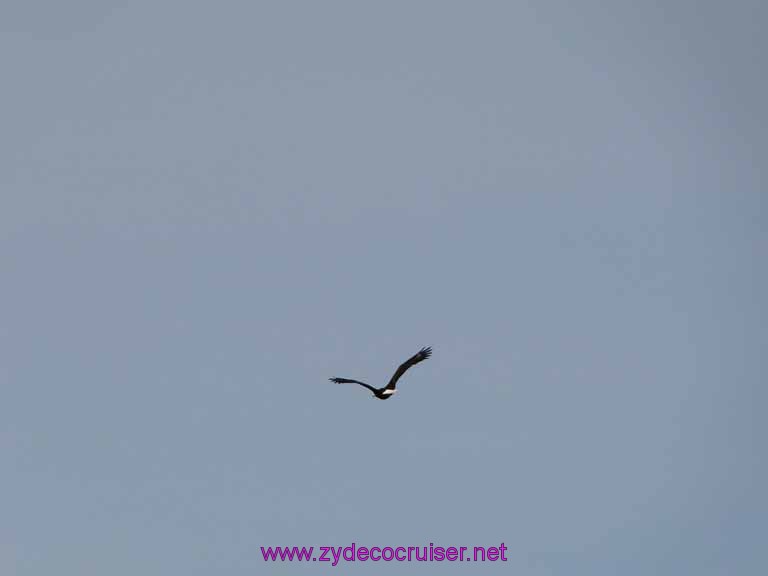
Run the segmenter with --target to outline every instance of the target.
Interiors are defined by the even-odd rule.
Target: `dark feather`
[[[418,353],[414,355],[403,363],[398,368],[385,388],[386,389],[394,390],[397,382],[408,369],[414,365],[427,359],[431,356],[432,352],[431,347],[426,347],[421,349]]]
[[[363,382],[351,379],[339,378],[330,378],[329,380],[337,384],[352,383],[360,385],[374,392],[377,390],[375,388]]]

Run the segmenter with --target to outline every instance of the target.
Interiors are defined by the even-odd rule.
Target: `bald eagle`
[[[329,380],[338,384],[352,383],[361,385],[371,391],[376,398],[383,400],[389,399],[396,391],[396,383],[405,372],[412,366],[429,358],[432,353],[431,347],[425,347],[400,365],[391,378],[389,382],[385,387],[377,389],[370,385],[360,381],[342,378],[330,378]]]

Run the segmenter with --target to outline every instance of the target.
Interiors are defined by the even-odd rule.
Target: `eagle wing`
[[[370,385],[363,382],[351,379],[339,378],[330,378],[329,380],[335,383],[339,384],[350,383],[354,383],[362,386],[366,388],[375,393],[376,389]]]
[[[393,375],[386,387],[387,390],[394,390],[397,382],[404,373],[412,366],[429,358],[433,352],[430,346],[423,348],[417,353],[401,364]]]

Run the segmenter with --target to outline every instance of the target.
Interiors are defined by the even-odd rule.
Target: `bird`
[[[424,347],[417,353],[401,364],[395,372],[386,386],[381,388],[376,388],[366,383],[357,380],[342,378],[330,378],[329,380],[335,383],[340,384],[352,383],[361,385],[371,391],[375,397],[381,400],[388,400],[396,391],[396,385],[398,381],[407,370],[412,366],[429,358],[432,353],[431,347]]]

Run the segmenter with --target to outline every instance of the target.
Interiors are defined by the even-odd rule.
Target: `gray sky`
[[[713,575],[766,573],[766,360],[768,92],[764,71],[766,8],[763,2],[565,2],[133,2],[111,9],[104,2],[8,2],[0,7],[0,382],[0,573],[31,575],[317,574],[320,564],[265,564],[259,546],[508,545],[509,563],[360,563],[320,568],[323,574]],[[406,374],[396,398],[382,403],[357,386],[333,386],[326,378],[341,375],[383,385],[399,362],[428,344],[435,356]]]

